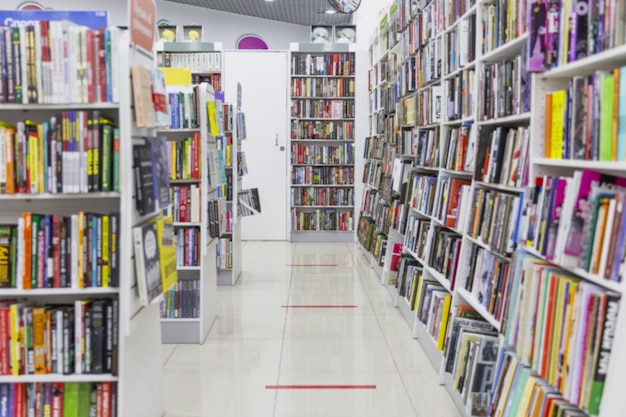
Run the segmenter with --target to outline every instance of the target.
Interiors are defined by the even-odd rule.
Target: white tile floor
[[[219,316],[204,345],[163,345],[163,353],[166,417],[379,417],[383,416],[460,417],[444,388],[437,384],[437,375],[398,311],[393,306],[389,295],[353,243],[321,244],[274,242],[246,242],[243,246],[243,273],[237,287],[218,287]],[[267,385],[374,385],[376,389],[267,389]],[[284,308],[286,305],[354,305],[354,308]]]

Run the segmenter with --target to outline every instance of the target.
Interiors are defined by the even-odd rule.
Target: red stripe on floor
[[[312,389],[316,390],[325,389],[331,389],[335,390],[342,389],[376,389],[376,385],[267,385],[265,389]]]
[[[308,267],[321,266],[328,267],[330,266],[335,267],[339,265],[337,264],[287,264],[286,266],[304,267]]]
[[[356,308],[359,306],[353,305],[283,305],[282,308]]]

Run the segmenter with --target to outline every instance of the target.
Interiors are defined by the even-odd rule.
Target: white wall
[[[166,19],[172,24],[177,25],[189,24],[187,25],[201,24],[204,28],[204,37],[205,41],[222,42],[225,49],[235,49],[237,40],[244,34],[255,34],[264,39],[270,49],[288,50],[290,42],[308,42],[309,38],[310,27],[285,23],[235,14],[216,11],[204,8],[157,0],[157,20]],[[109,24],[114,25],[127,25],[127,18],[128,0],[108,0],[104,1],[86,0],[36,0],[41,4],[56,10],[107,10],[109,14]],[[0,0],[0,8],[10,10],[16,8],[24,0]]]

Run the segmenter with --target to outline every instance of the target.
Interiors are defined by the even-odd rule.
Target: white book
[[[42,62],[41,47],[42,49],[41,36],[41,27],[38,21],[34,26],[34,41],[35,63],[36,79],[37,99],[37,103],[45,103],[44,97],[43,84],[43,74],[44,70],[41,64]]]
[[[111,46],[110,62],[111,70],[111,79],[112,103],[119,103],[119,73],[118,54],[120,42],[120,30],[115,27],[109,28],[110,32]]]
[[[469,32],[469,19],[464,19],[459,22],[459,35],[460,39],[459,58],[459,67],[463,67],[469,63],[469,43],[474,39],[470,39]]]
[[[21,25],[19,28],[20,43],[21,69],[22,95],[22,101],[24,104],[29,103],[28,90],[27,64],[27,50],[26,46],[27,42],[26,27]]]
[[[78,280],[83,278],[78,276],[79,256],[79,250],[83,251],[79,246],[79,233],[81,233],[85,225],[83,220],[84,216],[81,212],[81,214],[73,214],[71,217],[71,241],[70,245],[71,249],[70,259],[71,277],[71,286],[75,289],[83,287],[83,283]]]
[[[74,374],[83,374],[83,352],[84,354],[83,345],[83,320],[82,320],[84,311],[83,304],[81,300],[76,300],[74,304],[74,358],[75,362],[74,369]]]
[[[6,166],[7,156],[9,153],[7,147],[7,140],[6,136],[5,128],[0,126],[0,185],[6,184],[6,177],[7,179],[6,170]],[[10,137],[8,140],[11,141]]]

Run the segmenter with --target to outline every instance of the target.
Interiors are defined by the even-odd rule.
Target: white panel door
[[[245,114],[247,137],[241,145],[247,160],[248,174],[243,177],[242,188],[259,188],[262,214],[241,218],[242,240],[288,240],[287,227],[289,218],[287,210],[288,174],[288,87],[289,83],[288,64],[288,53],[284,51],[224,51],[224,71],[225,101],[237,105],[237,83],[242,85],[242,110]]]

